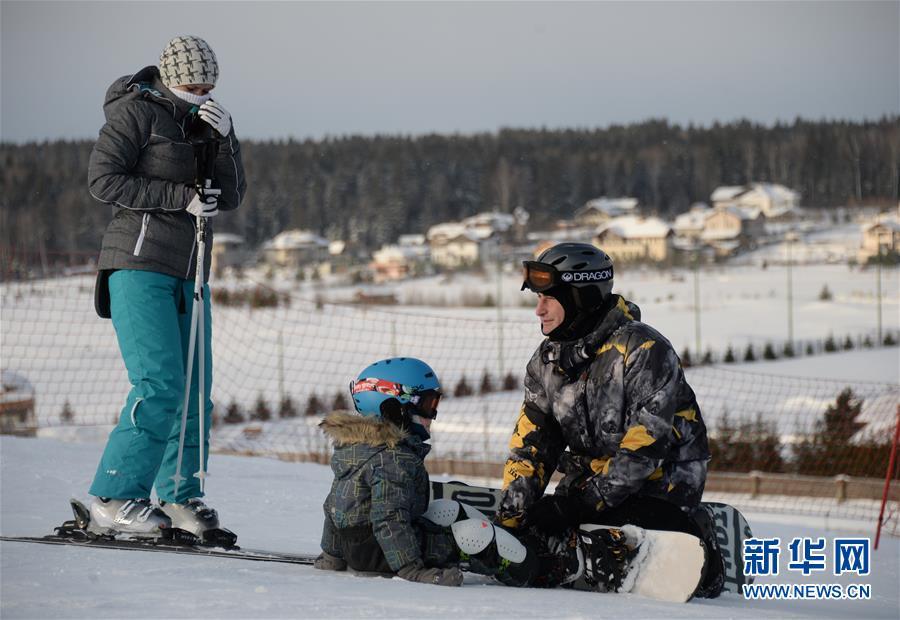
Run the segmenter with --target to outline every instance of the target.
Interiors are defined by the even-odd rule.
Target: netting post
[[[848,482],[850,481],[850,477],[844,474],[840,474],[835,477],[836,488],[835,495],[836,502],[839,503],[846,501],[847,497],[847,492]]]
[[[749,473],[751,490],[750,494],[752,498],[756,498],[760,493],[761,480],[762,476],[760,471],[754,470]]]
[[[891,481],[893,474],[894,466],[898,445],[898,441],[900,441],[900,404],[897,407],[897,414],[895,424],[895,429],[891,452],[885,478],[885,482],[875,538],[874,549],[877,551],[883,523],[883,518]]]

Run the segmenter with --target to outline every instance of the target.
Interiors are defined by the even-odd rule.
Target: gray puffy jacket
[[[108,89],[104,105],[106,120],[91,154],[88,174],[89,188],[93,197],[114,207],[113,218],[105,231],[98,267],[101,271],[121,269],[149,270],[186,279],[192,278],[196,268],[195,243],[195,218],[185,210],[195,194],[196,167],[194,149],[190,141],[197,116],[191,112],[193,106],[176,97],[161,83],[157,66],[149,66],[132,76],[118,79]],[[240,147],[232,128],[229,137],[219,139],[213,186],[222,189],[218,204],[219,210],[232,210],[239,206],[246,190]],[[208,226],[204,280],[208,279],[212,244],[212,226]]]
[[[526,368],[525,401],[510,442],[510,452],[504,472],[504,491],[501,502],[500,522],[516,528],[525,512],[542,494],[556,468],[565,474],[555,492],[578,497],[587,508],[597,510],[616,506],[632,495],[647,495],[661,498],[688,509],[699,504],[705,484],[709,452],[706,428],[694,394],[685,379],[679,360],[670,342],[651,327],[641,322],[639,308],[614,294],[607,313],[590,334],[578,340],[566,342],[543,341]]]

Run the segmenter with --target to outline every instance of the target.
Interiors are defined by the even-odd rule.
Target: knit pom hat
[[[161,79],[164,85],[170,89],[176,86],[195,84],[204,84],[215,85],[219,74],[218,64],[215,54],[209,45],[201,38],[191,35],[177,36],[170,41],[160,56],[159,67]]]

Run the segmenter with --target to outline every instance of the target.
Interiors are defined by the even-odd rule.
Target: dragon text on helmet
[[[610,267],[606,269],[590,271],[577,271],[573,272],[569,271],[563,272],[561,275],[562,280],[567,283],[588,282],[598,282],[607,281],[613,278],[613,271]]]

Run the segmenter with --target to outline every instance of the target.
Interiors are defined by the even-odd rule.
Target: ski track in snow
[[[124,551],[100,550],[0,542],[0,615],[4,618],[449,618],[585,618],[608,617],[663,618],[897,618],[900,613],[898,595],[899,539],[884,536],[868,577],[832,576],[831,571],[806,577],[786,570],[786,543],[796,536],[825,536],[828,540],[845,532],[798,524],[795,517],[747,514],[756,535],[782,537],[781,575],[759,582],[785,583],[871,583],[873,598],[867,601],[748,601],[730,594],[711,601],[699,600],[683,605],[666,604],[631,596],[570,591],[506,588],[477,575],[467,575],[463,589],[414,584],[399,580],[315,571],[312,567]],[[245,547],[309,553],[317,552],[322,520],[321,505],[332,479],[328,466],[288,463],[267,459],[213,455],[208,501],[219,510],[224,525],[236,531]],[[3,535],[43,535],[69,517],[67,498],[84,498],[103,446],[95,444],[65,443],[56,440],[1,437],[0,442],[0,529]]]

